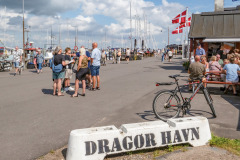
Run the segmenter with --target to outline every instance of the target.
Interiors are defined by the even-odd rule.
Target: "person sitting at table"
[[[209,70],[210,72],[221,71],[221,66],[217,61],[217,57],[216,56],[212,56],[211,59],[211,61],[209,63]]]
[[[218,53],[216,56],[216,60],[222,67],[223,65],[223,60],[222,60],[220,55]]]
[[[196,55],[195,58],[195,62],[190,64],[188,72],[190,75],[189,74],[189,79],[191,80],[195,78],[202,78],[206,73],[206,69],[205,64],[204,66],[201,62],[200,64],[200,56]],[[192,89],[192,85],[190,83],[189,87],[189,91],[193,90]],[[205,80],[205,78],[202,79]],[[206,85],[205,83],[204,85]]]
[[[202,56],[201,58],[201,62],[205,67],[206,68],[206,72],[209,72],[209,63],[207,61],[205,56]]]
[[[221,77],[221,81],[226,82],[226,74],[223,70],[222,73],[220,75]],[[228,59],[224,59],[223,64],[224,62],[223,67],[227,64],[229,64],[229,60]],[[224,84],[224,87],[220,87],[221,92],[222,91],[225,91],[226,90],[226,86],[228,85]]]
[[[226,82],[237,83],[239,82],[238,71],[240,71],[240,69],[239,65],[235,64],[236,58],[232,57],[231,59],[230,57],[230,64],[226,64],[223,69],[223,73],[226,73]],[[233,90],[233,94],[236,95],[237,95],[236,88],[236,86],[234,85],[232,85]]]

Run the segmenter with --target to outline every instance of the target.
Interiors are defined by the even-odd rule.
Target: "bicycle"
[[[182,116],[186,115],[187,111],[191,110],[191,102],[200,89],[202,90],[206,100],[211,109],[212,113],[215,118],[217,117],[213,106],[213,101],[206,87],[204,87],[202,79],[204,77],[199,78],[195,78],[189,81],[190,84],[197,83],[198,83],[197,87],[193,93],[190,98],[183,98],[181,90],[181,88],[179,85],[177,77],[180,77],[179,73],[178,75],[173,75],[168,77],[175,80],[175,83],[174,82],[166,83],[156,83],[156,86],[165,85],[171,85],[176,84],[177,85],[175,89],[176,90],[164,90],[159,92],[156,96],[153,101],[153,110],[156,117],[166,122],[169,119],[175,118],[179,116],[180,111],[182,111]],[[181,98],[182,99],[179,98],[178,93],[180,94]]]

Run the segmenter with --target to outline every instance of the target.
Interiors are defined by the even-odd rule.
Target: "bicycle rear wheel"
[[[180,101],[177,95],[172,95],[174,94],[170,91],[164,91],[157,94],[153,101],[153,110],[156,117],[166,122],[169,119],[177,117],[179,115],[180,109],[179,107]]]

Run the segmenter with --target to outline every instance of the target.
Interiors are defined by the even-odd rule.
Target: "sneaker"
[[[70,86],[71,87],[68,87],[69,92],[70,91],[74,91],[75,89]]]
[[[63,87],[62,89],[61,87],[61,93],[65,92],[64,91]]]

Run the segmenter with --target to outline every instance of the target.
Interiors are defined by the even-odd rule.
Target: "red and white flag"
[[[179,20],[181,19],[178,19],[182,16],[180,14],[178,15],[172,20],[172,24],[176,24],[181,22]]]
[[[172,34],[176,34],[183,33],[183,29],[179,27],[177,28],[173,31],[172,30]]]
[[[187,22],[186,23],[182,23],[179,28],[188,27],[192,26],[191,25],[191,17],[189,17]]]
[[[187,10],[184,11],[180,14],[175,17],[172,21],[172,24],[175,24],[180,23],[181,24],[186,22],[186,18]]]

